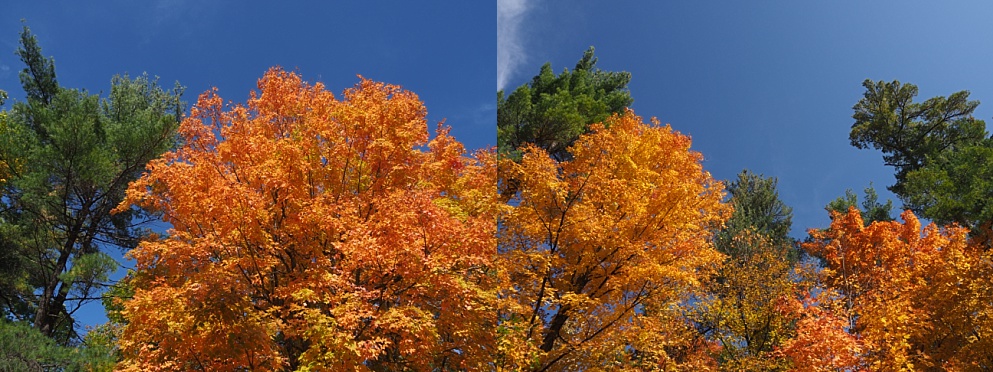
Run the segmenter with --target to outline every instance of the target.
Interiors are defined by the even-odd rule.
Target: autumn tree
[[[857,336],[864,345],[865,364],[872,370],[981,370],[993,367],[993,345],[991,339],[993,324],[989,311],[993,303],[993,286],[989,279],[993,266],[990,252],[975,244],[968,244],[967,229],[955,226],[940,228],[933,223],[922,229],[914,213],[907,211],[900,215],[904,222],[880,221],[865,225],[859,211],[853,207],[845,214],[833,213],[831,228],[823,230],[811,230],[812,241],[803,244],[806,251],[824,260],[823,280],[827,287],[840,295],[850,333]]]
[[[649,125],[629,110],[594,126],[568,149],[568,161],[562,161],[536,145],[525,145],[521,161],[501,160],[501,180],[511,177],[520,180],[519,189],[500,218],[499,245],[501,272],[508,284],[501,290],[501,300],[506,301],[500,316],[499,334],[505,341],[497,358],[507,366],[536,371],[635,368],[673,368],[681,355],[687,363],[705,364],[708,345],[697,337],[679,307],[699,287],[705,272],[723,259],[712,245],[712,232],[726,220],[729,209],[722,203],[724,187],[701,168],[702,155],[689,149],[690,139],[653,119]]]
[[[792,209],[779,199],[775,178],[768,178],[745,170],[733,181],[728,184],[729,202],[734,211],[723,228],[716,233],[715,248],[726,255],[722,265],[705,282],[707,291],[695,306],[694,318],[700,331],[721,345],[717,358],[723,370],[782,370],[788,366],[772,354],[792,334],[796,314],[782,312],[778,305],[795,297],[797,288],[793,275],[797,258],[793,239],[788,235],[791,227]]]
[[[499,153],[519,160],[526,144],[532,144],[543,149],[558,161],[570,155],[568,150],[581,134],[588,133],[591,123],[601,123],[613,114],[621,114],[633,101],[627,88],[631,75],[627,72],[602,71],[596,67],[597,59],[594,55],[594,48],[590,47],[571,71],[567,69],[557,76],[547,62],[530,83],[520,86],[508,95],[501,91],[497,95],[497,137]]]
[[[129,254],[136,260],[136,272],[131,279],[135,294],[121,311],[127,322],[120,343],[126,370],[478,370],[490,367],[496,318],[494,282],[496,172],[494,152],[481,151],[468,158],[463,147],[441,128],[429,142],[424,106],[416,95],[401,88],[364,79],[337,99],[320,84],[308,84],[295,74],[276,68],[268,70],[245,105],[225,105],[215,90],[204,93],[180,127],[181,147],[150,163],[148,173],[132,185],[119,211],[133,204],[159,211],[173,227],[166,236],[146,241]]]
[[[792,318],[795,322],[795,331],[792,336],[783,340],[781,345],[770,354],[771,357],[787,363],[790,371],[801,372],[856,371],[864,370],[864,344],[858,337],[848,332],[849,324],[844,316],[846,313],[837,300],[836,293],[832,289],[818,288],[819,292],[815,298],[806,290],[801,298],[790,298],[776,304],[777,309],[786,318]]]
[[[15,103],[10,111],[0,114],[0,173],[4,179],[0,200],[0,255],[5,273],[0,281],[0,307],[5,318],[31,322],[37,330],[64,345],[76,339],[74,312],[85,302],[99,299],[109,282],[108,275],[118,268],[118,263],[106,253],[112,249],[131,249],[144,234],[139,224],[150,216],[139,209],[124,208],[114,215],[109,212],[123,200],[128,183],[138,177],[149,160],[157,157],[174,144],[174,136],[181,110],[180,96],[182,89],[164,90],[145,75],[132,79],[126,75],[113,77],[108,97],[102,99],[83,90],[63,88],[56,80],[53,58],[43,56],[35,36],[24,26],[17,53],[26,66],[19,75],[28,100]]]

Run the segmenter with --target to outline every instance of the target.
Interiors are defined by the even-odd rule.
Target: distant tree
[[[563,160],[570,155],[567,150],[581,134],[587,133],[591,124],[604,122],[610,115],[622,113],[633,101],[627,88],[631,78],[630,73],[602,71],[596,67],[597,60],[594,56],[594,48],[590,47],[571,72],[567,69],[558,75],[554,74],[550,63],[546,63],[529,84],[522,85],[507,96],[501,90],[497,95],[497,116],[498,150],[501,155],[520,160],[524,144],[530,143],[544,150],[554,159]]]
[[[864,189],[865,198],[860,205],[858,202],[858,195],[850,189],[846,190],[845,196],[839,197],[828,204],[825,209],[830,212],[835,212],[839,214],[845,214],[850,208],[854,207],[860,210],[864,222],[867,226],[873,222],[880,221],[884,222],[895,220],[892,216],[893,201],[889,200],[884,204],[879,203],[878,198],[878,194],[870,183],[870,186]]]
[[[778,196],[776,178],[768,178],[744,170],[728,185],[729,201],[734,211],[722,229],[717,232],[715,242],[717,250],[727,255],[721,267],[705,282],[706,292],[695,309],[697,327],[709,338],[721,344],[718,360],[723,370],[778,370],[788,367],[772,354],[791,335],[794,319],[793,314],[781,312],[778,304],[793,297],[795,284],[791,276],[797,256],[790,234],[792,211]]]
[[[789,235],[792,224],[792,209],[779,198],[777,187],[777,179],[750,172],[746,169],[739,173],[736,179],[728,183],[727,189],[734,212],[726,223],[724,228],[717,233],[716,244],[717,249],[726,254],[735,255],[732,240],[744,230],[752,230],[756,233],[764,236],[776,245],[792,245],[793,240]]]
[[[0,254],[4,259],[3,268],[7,273],[0,282],[0,306],[7,317],[29,321],[43,334],[65,345],[76,337],[73,313],[85,302],[99,299],[104,288],[109,284],[108,275],[119,266],[106,252],[110,249],[131,249],[146,233],[137,225],[151,216],[139,209],[130,209],[114,215],[109,212],[123,200],[126,187],[144,171],[146,163],[173,146],[182,105],[179,100],[182,88],[166,92],[146,76],[131,79],[127,76],[113,78],[109,96],[103,100],[84,91],[60,87],[56,80],[53,60],[42,56],[35,36],[24,26],[18,54],[27,67],[19,74],[28,101],[15,103],[0,119],[0,174],[8,175],[2,186],[0,202]]]

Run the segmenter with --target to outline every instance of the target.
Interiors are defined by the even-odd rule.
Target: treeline
[[[648,140],[646,144],[613,145],[603,136],[618,135],[629,119],[641,120],[624,108],[633,101],[626,89],[630,74],[597,70],[592,47],[573,68],[556,75],[547,63],[529,83],[508,94],[498,93],[498,133],[502,159],[500,182],[514,212],[501,216],[500,255],[533,251],[544,259],[530,265],[535,283],[553,283],[551,292],[533,294],[529,300],[538,315],[526,322],[533,343],[541,347],[530,355],[533,364],[516,366],[536,370],[657,369],[672,370],[984,370],[993,367],[990,308],[993,303],[991,245],[993,148],[984,122],[971,116],[979,102],[969,100],[967,91],[914,103],[918,88],[911,84],[864,81],[866,92],[853,108],[852,146],[882,150],[886,164],[895,167],[897,183],[890,187],[908,209],[894,222],[891,202],[881,204],[870,186],[861,204],[852,191],[826,205],[833,222],[825,229],[811,229],[809,238],[799,243],[790,237],[792,210],[778,198],[775,179],[744,170],[726,185],[724,204],[709,205],[693,199],[669,199],[673,192],[687,192],[697,198],[720,190],[720,186],[694,190],[678,182],[636,178],[656,171],[675,175],[679,157],[672,155],[636,156],[643,147],[678,148],[678,154],[696,155],[668,141],[658,141],[643,133],[664,127],[647,123],[636,137]],[[635,273],[658,273],[651,263],[618,247],[630,247],[625,237],[668,231],[660,240],[635,243],[635,250],[665,262],[684,266],[663,277],[643,277],[647,286],[601,288],[587,283],[621,283]],[[539,221],[525,225],[511,218],[525,209]],[[672,292],[642,298],[637,295],[656,284]],[[723,214],[723,218],[679,220],[695,212]],[[591,187],[599,177],[607,177],[616,187],[605,191]],[[522,224],[535,230],[527,238],[506,234]],[[535,157],[550,163],[538,169],[518,171]],[[689,243],[696,227],[703,227],[707,239]],[[606,204],[584,211],[580,206],[595,199]],[[917,215],[937,223],[922,228]],[[630,309],[624,317],[611,318],[618,309]],[[593,161],[595,165],[576,170],[576,163]],[[574,188],[560,189],[554,180],[565,181]],[[635,222],[644,217],[659,220],[658,224]],[[644,206],[657,201],[664,207],[660,210]],[[572,233],[574,228],[604,240]],[[693,257],[670,256],[691,251]],[[531,202],[539,197],[546,205]]]
[[[58,85],[54,65],[25,26],[18,54],[26,66],[20,77],[27,98],[0,114],[0,370],[370,370],[375,371],[734,370],[984,370],[993,367],[993,265],[991,246],[993,144],[966,91],[915,103],[916,86],[867,80],[865,96],[854,106],[853,146],[880,149],[898,177],[891,189],[909,209],[894,220],[891,203],[881,204],[871,187],[861,202],[852,192],[827,205],[833,223],[800,242],[790,237],[792,209],[779,199],[776,179],[745,170],[728,182],[712,179],[687,135],[630,111],[629,73],[598,70],[592,47],[573,68],[557,75],[547,63],[528,85],[497,94],[497,149],[469,152],[441,126],[429,136],[425,107],[416,95],[397,86],[364,80],[338,95],[277,67],[266,72],[245,104],[226,103],[214,90],[202,93],[187,114],[180,99],[182,87],[165,90],[146,77],[114,77],[108,98]],[[83,302],[103,300],[111,321],[80,336],[74,314]],[[136,262],[134,270],[117,283],[108,277],[119,265],[107,252],[120,249]],[[161,219],[172,226],[166,234],[155,234],[141,224]],[[917,215],[938,223],[922,227]]]

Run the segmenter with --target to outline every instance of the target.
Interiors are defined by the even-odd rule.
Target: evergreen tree
[[[870,183],[870,186],[864,189],[865,198],[861,204],[860,212],[866,226],[874,222],[880,221],[884,222],[893,221],[892,212],[893,205],[890,199],[884,204],[879,203],[878,198],[878,194]],[[832,211],[841,214],[847,214],[851,207],[859,208],[858,195],[848,188],[845,195],[830,202],[825,208],[828,212]]]
[[[522,145],[531,143],[545,150],[555,159],[563,160],[569,156],[567,148],[573,144],[579,136],[587,132],[590,124],[602,122],[613,114],[619,114],[633,102],[627,87],[631,77],[630,73],[603,71],[596,67],[597,60],[594,56],[594,48],[590,46],[571,72],[567,69],[558,75],[554,74],[550,63],[546,63],[530,83],[520,86],[507,96],[501,90],[497,95],[498,149],[501,155],[520,160]]]
[[[727,189],[734,212],[721,231],[717,233],[716,245],[719,250],[726,254],[735,255],[734,246],[731,242],[735,236],[746,230],[752,230],[766,237],[776,245],[791,245],[793,240],[789,236],[792,220],[792,209],[779,199],[777,188],[777,179],[773,177],[766,178],[762,175],[750,172],[746,169],[739,173],[736,180],[729,182]]]
[[[6,272],[0,284],[0,308],[6,317],[31,322],[38,331],[64,345],[77,338],[73,314],[83,303],[100,299],[102,291],[110,284],[108,276],[119,266],[108,250],[133,248],[147,232],[138,225],[152,217],[136,207],[114,215],[110,211],[123,200],[127,186],[143,172],[147,163],[173,146],[182,106],[179,100],[182,88],[165,91],[153,80],[144,75],[131,80],[127,75],[113,77],[109,97],[104,99],[82,90],[60,87],[56,78],[53,58],[44,58],[34,35],[24,26],[18,54],[27,67],[19,75],[28,100],[15,103],[10,111],[3,113],[0,140],[0,174],[7,174],[0,200],[0,255]]]

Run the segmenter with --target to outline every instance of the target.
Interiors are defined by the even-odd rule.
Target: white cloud
[[[11,75],[11,67],[5,64],[0,64],[0,79],[6,79],[7,77]]]
[[[522,43],[521,27],[526,12],[532,7],[528,0],[497,0],[497,6],[498,10],[497,21],[498,32],[497,37],[497,90],[502,90],[514,72],[527,58]]]

